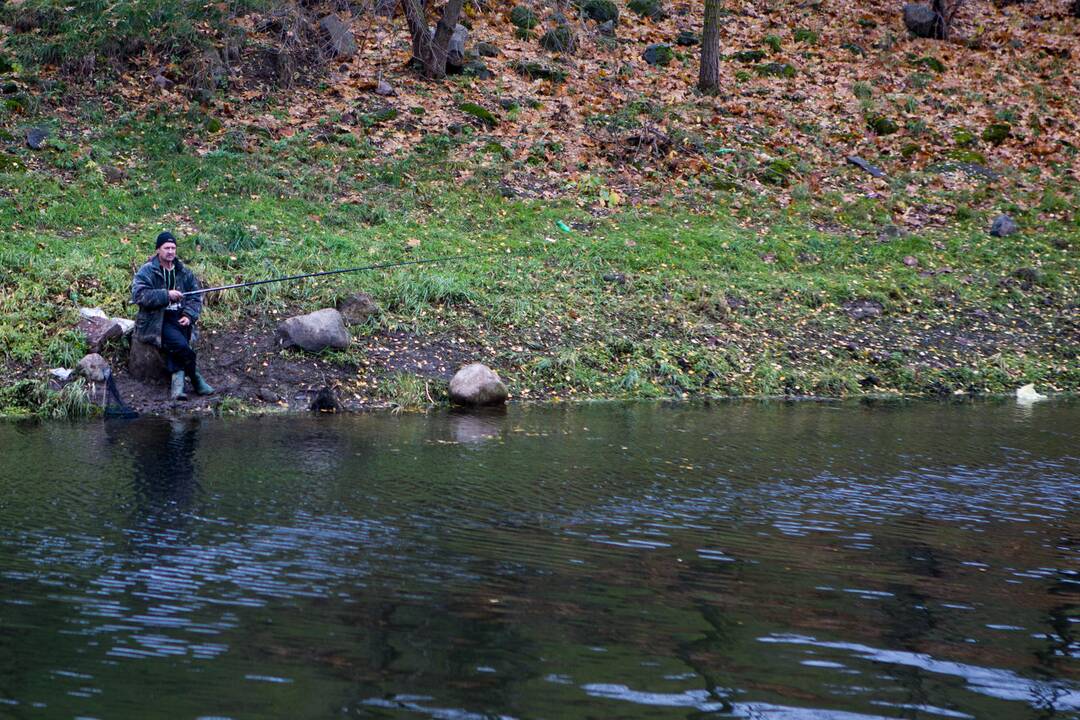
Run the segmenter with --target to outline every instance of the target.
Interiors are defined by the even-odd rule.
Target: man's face
[[[156,253],[160,261],[167,264],[171,263],[175,260],[177,247],[174,242],[169,241],[164,243],[157,249]]]

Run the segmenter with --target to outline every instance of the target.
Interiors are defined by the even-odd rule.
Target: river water
[[[79,424],[0,423],[0,718],[447,718],[758,718],[792,720],[891,718],[1078,718],[1080,710],[1080,403],[1065,401],[1024,407],[1004,402],[973,404],[837,404],[601,405],[570,408],[516,408],[494,415],[388,415],[113,421]]]

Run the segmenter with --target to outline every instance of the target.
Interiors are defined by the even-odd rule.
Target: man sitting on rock
[[[171,375],[170,398],[174,401],[187,399],[184,389],[184,375],[191,381],[194,391],[201,395],[212,394],[214,390],[199,373],[196,366],[196,353],[191,347],[192,332],[201,310],[201,295],[182,295],[200,288],[193,273],[176,258],[177,242],[172,233],[165,231],[157,236],[155,253],[135,274],[132,285],[132,302],[139,306],[134,333],[135,339],[158,347],[164,352],[168,371]]]

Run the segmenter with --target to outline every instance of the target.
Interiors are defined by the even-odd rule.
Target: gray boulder
[[[168,381],[169,375],[164,356],[158,347],[132,338],[128,361],[128,370],[132,377],[141,382],[151,384],[163,384]]]
[[[100,351],[107,341],[122,337],[124,333],[119,323],[112,319],[99,317],[83,317],[78,324],[77,328],[85,334],[90,351],[96,353]]]
[[[291,317],[282,322],[278,327],[278,342],[285,347],[298,347],[308,352],[316,353],[329,348],[347,348],[352,340],[346,329],[342,315],[337,309],[327,308],[304,315]]]
[[[903,12],[903,17],[905,25],[910,32],[918,37],[941,39],[942,29],[939,16],[930,5],[919,3],[909,3],[904,5]]]
[[[85,356],[78,362],[78,371],[89,380],[93,382],[104,382],[106,372],[109,368],[108,362],[100,355],[96,353],[92,353]]]
[[[1019,231],[1018,225],[1011,217],[1006,214],[1001,214],[994,219],[990,230],[990,234],[995,237],[1005,237],[1013,234]]]
[[[325,38],[324,45],[331,56],[336,59],[350,58],[356,54],[357,48],[354,36],[350,28],[335,14],[330,14],[323,18],[319,24]]]
[[[649,44],[642,56],[647,63],[654,66],[665,66],[669,65],[674,56],[671,45],[666,43]]]
[[[356,293],[338,301],[336,306],[347,326],[362,324],[371,318],[380,314],[380,308],[369,293]]]
[[[449,42],[447,57],[447,64],[457,67],[464,66],[466,59],[466,51],[465,46],[468,39],[469,31],[464,25],[457,24],[454,29],[453,34]]]
[[[449,394],[451,401],[456,404],[470,406],[481,406],[504,404],[508,396],[508,390],[496,373],[486,366],[480,363],[474,363],[461,368],[450,381]]]
[[[49,129],[42,127],[34,127],[27,132],[26,142],[28,147],[35,150],[39,150],[44,147],[45,143],[49,136]]]
[[[469,32],[465,25],[457,24],[449,41],[447,52],[447,64],[448,68],[461,69],[464,65],[467,57],[465,46],[468,40]],[[429,28],[429,34],[433,41],[435,34],[435,28]]]
[[[112,321],[116,323],[121,329],[122,335],[125,337],[131,336],[135,326],[135,321],[125,318],[112,318]]]

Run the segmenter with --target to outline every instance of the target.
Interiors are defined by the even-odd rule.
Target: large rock
[[[357,51],[357,47],[354,36],[350,28],[335,14],[329,14],[320,21],[320,27],[325,37],[325,46],[331,56],[337,59],[349,58],[355,55]]]
[[[447,65],[455,67],[463,67],[466,61],[466,51],[465,46],[468,39],[468,30],[464,25],[456,24],[453,33],[449,42],[447,56]]]
[[[309,352],[319,352],[327,348],[347,348],[351,340],[341,313],[337,309],[327,308],[305,315],[290,317],[278,325],[278,341],[285,347],[298,347]]]
[[[109,368],[108,362],[100,355],[96,353],[92,353],[85,356],[78,362],[78,371],[89,380],[93,382],[104,382],[106,372]]]
[[[448,43],[447,54],[447,71],[452,74],[456,74],[464,67],[467,57],[465,46],[468,40],[469,32],[465,25],[457,24],[454,28],[453,33]],[[434,40],[436,29],[429,26],[429,37]]]
[[[131,335],[135,326],[135,321],[125,318],[112,318],[112,321],[116,323],[121,329],[122,335],[126,337]]]
[[[480,363],[473,363],[460,369],[450,381],[449,394],[452,402],[460,405],[475,406],[485,406],[505,403],[508,396],[508,390],[496,373],[486,366]]]
[[[119,323],[109,318],[93,317],[83,317],[78,324],[77,328],[85,334],[90,351],[94,353],[99,352],[108,340],[123,337],[123,330]]]
[[[132,377],[141,382],[151,384],[164,384],[170,379],[164,355],[158,347],[132,338],[128,361],[128,369]]]
[[[345,323],[350,326],[364,323],[371,318],[379,315],[381,311],[370,294],[361,292],[353,294],[337,302],[337,309],[341,314]]]
[[[905,25],[910,32],[919,37],[941,39],[943,27],[940,22],[940,18],[930,5],[919,3],[909,3],[904,5],[903,12],[903,17]]]

